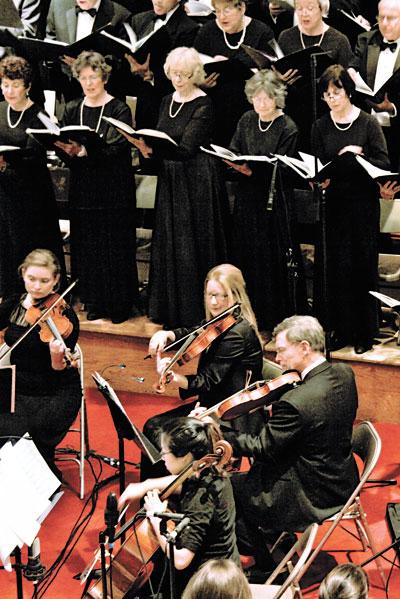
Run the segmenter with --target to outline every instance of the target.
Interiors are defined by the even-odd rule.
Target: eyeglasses
[[[385,21],[385,19],[388,23],[392,23],[398,20],[399,18],[399,16],[382,15],[378,15],[376,18],[377,22],[380,23]]]
[[[239,3],[228,6],[219,8],[215,8],[214,11],[217,16],[221,15],[228,16],[231,14],[233,14],[235,10],[239,9],[241,5],[240,3]]]
[[[79,77],[79,81],[84,83],[89,82],[93,82],[98,80],[102,77],[99,75],[89,75],[91,76],[83,77]]]
[[[295,11],[299,13],[302,13],[306,11],[309,13],[312,13],[318,10],[320,10],[320,6],[319,5],[315,5],[301,6],[295,5]]]
[[[215,293],[206,293],[206,296],[208,300],[215,299],[218,301],[223,301],[227,299],[228,297],[228,295],[227,294]]]
[[[322,96],[322,98],[326,101],[334,99],[336,99],[344,94],[344,89],[339,89],[338,91],[328,92],[324,92]]]
[[[175,71],[174,70],[170,70],[170,76],[176,78],[178,78],[182,80],[189,80],[193,75],[192,73]]]

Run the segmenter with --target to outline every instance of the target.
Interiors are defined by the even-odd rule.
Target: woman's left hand
[[[66,143],[64,142],[58,141],[53,144],[62,150],[67,154],[70,156],[76,156],[82,152],[83,146],[74,141],[70,141]]]
[[[338,155],[341,155],[345,153],[346,152],[350,152],[355,154],[362,155],[363,153],[363,149],[361,146],[353,145],[348,145],[344,147],[338,152]]]
[[[63,343],[57,339],[53,339],[53,340],[49,342],[49,346],[51,358],[52,368],[55,370],[63,370],[66,365],[64,357],[65,355],[65,347]]]
[[[146,143],[142,138],[136,138],[120,130],[120,133],[133,145],[139,150],[144,157],[145,158],[150,158],[153,152],[153,149],[149,146]]]
[[[230,161],[228,160],[223,160],[226,164],[235,170],[246,176],[250,176],[252,175],[252,171],[248,165],[247,163],[241,164],[241,165]]]

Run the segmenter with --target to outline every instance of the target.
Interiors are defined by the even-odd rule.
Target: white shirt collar
[[[303,381],[305,377],[310,371],[326,361],[325,357],[321,355],[321,356],[317,358],[308,366],[301,372],[301,377]]]

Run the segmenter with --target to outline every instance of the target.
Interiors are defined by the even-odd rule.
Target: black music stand
[[[124,492],[125,484],[124,440],[132,440],[144,455],[148,457],[153,465],[161,459],[159,451],[130,420],[126,412],[117,395],[109,383],[96,371],[92,376],[100,392],[106,400],[108,404],[115,428],[117,432],[119,445],[119,471],[120,493]]]

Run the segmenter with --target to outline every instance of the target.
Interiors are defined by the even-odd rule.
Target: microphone
[[[117,498],[116,494],[112,492],[107,497],[106,507],[105,510],[104,517],[106,528],[105,534],[108,538],[108,543],[110,553],[114,546],[115,530],[118,520],[119,515]]]
[[[168,543],[174,543],[176,539],[179,535],[190,523],[190,518],[186,516],[181,520],[181,521],[175,528],[174,530],[168,533],[165,537]]]
[[[179,522],[183,520],[185,517],[185,515],[180,513],[164,512],[146,510],[145,513],[146,517],[157,517],[162,519],[175,521]]]
[[[31,546],[28,547],[28,560],[27,564],[24,568],[23,573],[25,578],[30,581],[36,582],[42,579],[46,571],[45,565],[41,564],[40,557],[40,541],[38,537],[36,537],[33,542]]]

